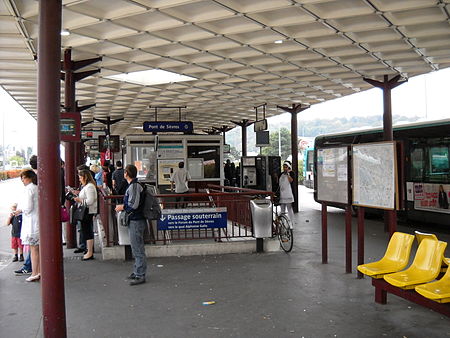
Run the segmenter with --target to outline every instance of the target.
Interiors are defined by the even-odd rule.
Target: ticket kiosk
[[[170,188],[170,179],[171,175],[178,167],[178,163],[182,161],[185,163],[185,168],[189,171],[191,178],[189,186],[197,190],[204,188],[209,184],[223,184],[224,179],[223,164],[223,137],[219,135],[178,135],[162,134],[160,135],[130,135],[125,137],[125,164],[133,164],[137,167],[139,180],[144,181],[157,186],[160,192],[169,192]]]
[[[241,183],[243,188],[248,188],[269,191],[276,191],[278,188],[278,176],[281,171],[281,160],[280,156],[245,156],[241,158]]]

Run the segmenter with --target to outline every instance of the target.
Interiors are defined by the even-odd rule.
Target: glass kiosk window
[[[156,173],[156,165],[153,163],[151,163],[152,153],[155,154],[153,147],[143,146],[142,147],[134,146],[131,150],[131,164],[133,164],[137,167],[138,171],[137,177],[146,177],[147,179],[148,174]]]
[[[188,158],[203,158],[203,166],[204,178],[220,178],[220,169],[221,165],[220,160],[220,146],[213,146],[204,145],[200,146],[188,146],[187,151],[188,149]]]

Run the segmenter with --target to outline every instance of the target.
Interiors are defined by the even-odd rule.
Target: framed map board
[[[353,170],[353,205],[379,209],[394,210],[398,204],[396,200],[398,188],[396,158],[396,143],[391,141],[386,142],[360,144],[352,146],[353,162],[352,160]]]
[[[322,148],[317,149],[317,178],[317,200],[323,202],[327,202],[343,204],[350,204],[348,189],[348,147],[336,147],[334,148]]]

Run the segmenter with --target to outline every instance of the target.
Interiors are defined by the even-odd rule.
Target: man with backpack
[[[144,233],[147,223],[142,210],[142,202],[144,188],[137,182],[137,168],[133,165],[127,165],[124,172],[124,178],[129,184],[124,196],[124,203],[116,206],[116,211],[124,211],[128,214],[129,224],[129,234],[132,253],[135,259],[134,270],[127,278],[130,285],[137,285],[145,283],[145,277],[147,268],[144,244]]]

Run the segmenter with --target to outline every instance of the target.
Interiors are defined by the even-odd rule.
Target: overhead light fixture
[[[132,83],[143,85],[152,85],[172,83],[197,80],[195,78],[175,73],[157,69],[151,69],[153,70],[140,71],[107,76],[105,78],[127,82]]]
[[[275,40],[274,43],[277,44],[282,44],[283,42],[283,40]]]
[[[60,34],[62,36],[69,36],[70,34],[70,32],[66,30],[62,30]]]

